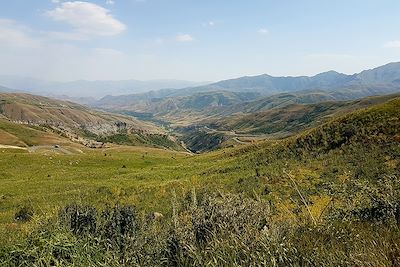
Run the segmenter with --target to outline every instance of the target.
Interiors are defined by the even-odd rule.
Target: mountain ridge
[[[169,79],[159,79],[146,81],[133,79],[123,80],[81,80],[62,82],[49,81],[26,77],[22,77],[6,75],[0,75],[0,83],[4,86],[13,88],[30,93],[60,98],[64,95],[71,97],[91,97],[97,99],[105,96],[109,94],[119,95],[126,94],[137,93],[154,90],[160,90],[166,88],[174,88],[176,89],[206,84],[209,82],[200,82]]]
[[[313,76],[294,76],[276,77],[266,74],[254,76],[246,76],[238,78],[221,81],[203,86],[186,88],[174,90],[159,90],[146,93],[117,96],[107,96],[92,104],[100,108],[112,109],[119,110],[119,105],[128,106],[134,106],[139,103],[150,105],[153,98],[162,98],[187,97],[196,94],[201,93],[222,91],[235,92],[248,92],[257,93],[265,96],[269,96],[281,93],[296,92],[306,90],[311,90],[324,91],[331,96],[333,94],[339,100],[353,99],[378,94],[383,94],[392,93],[400,90],[400,62],[387,64],[373,69],[363,71],[357,74],[349,75],[333,71],[324,72]]]

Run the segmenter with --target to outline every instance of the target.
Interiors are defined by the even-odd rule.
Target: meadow
[[[400,258],[398,223],[400,219],[400,113],[400,99],[341,117],[290,138],[225,149],[199,155],[151,148],[116,146],[106,149],[83,149],[81,154],[61,155],[45,151],[34,153],[5,149],[0,152],[0,211],[1,239],[0,259],[6,265],[68,265],[89,266],[104,265],[152,266],[156,265],[183,266],[398,266]],[[149,219],[154,212],[162,213],[162,220]]]

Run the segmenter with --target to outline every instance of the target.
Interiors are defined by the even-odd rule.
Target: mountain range
[[[103,81],[91,82],[85,81],[53,84],[56,92],[73,88],[70,92],[75,92],[79,99],[71,95],[57,96],[72,101],[89,104],[93,108],[105,111],[100,112],[81,105],[24,94],[0,94],[0,110],[4,117],[13,121],[37,125],[46,125],[55,130],[100,142],[112,142],[122,144],[160,144],[164,147],[182,148],[176,138],[192,151],[201,152],[232,144],[238,144],[265,138],[282,138],[323,122],[328,118],[368,106],[370,102],[375,103],[384,101],[386,97],[378,98],[372,101],[368,97],[360,103],[355,100],[371,96],[393,94],[390,98],[400,91],[400,63],[391,63],[380,67],[351,75],[342,74],[334,71],[325,72],[311,77],[304,76],[296,77],[274,77],[269,75],[249,76],[198,86],[179,89],[161,89],[142,93],[114,96],[106,96],[96,101],[88,97],[93,91],[102,92],[116,88],[113,92],[118,93],[135,84],[138,86],[142,82],[132,81],[107,82]],[[140,87],[137,91],[145,91],[158,83],[154,82]],[[0,86],[0,92],[13,90]],[[38,81],[32,81],[31,88],[38,86]],[[77,93],[84,92],[84,88],[88,88],[87,95]],[[20,80],[21,85],[29,81]]]
[[[161,90],[144,93],[118,96],[107,96],[93,103],[95,107],[117,111],[126,111],[164,115],[172,112],[178,115],[188,110],[195,111],[203,110],[207,112],[216,108],[236,106],[233,112],[242,112],[241,108],[237,108],[243,103],[251,101],[269,101],[270,95],[280,99],[279,93],[294,93],[298,96],[301,95],[305,99],[311,96],[308,102],[313,103],[325,100],[350,100],[369,96],[393,93],[400,90],[400,62],[388,64],[374,69],[363,71],[357,74],[348,75],[332,71],[323,73],[310,77],[305,76],[295,77],[274,77],[269,75],[249,76],[223,81],[202,86],[171,90]],[[213,101],[198,101],[199,98]],[[225,101],[228,94],[230,101]]]
[[[22,92],[26,92],[36,94],[61,98],[69,98],[77,100],[89,99],[94,100],[105,96],[106,95],[119,95],[146,92],[152,90],[157,90],[167,88],[172,88],[176,89],[206,84],[208,82],[198,82],[179,80],[152,80],[148,81],[134,80],[109,81],[105,80],[93,81],[81,80],[66,82],[58,82],[48,81],[26,77],[10,76],[2,75],[4,76],[0,76],[0,85]]]
[[[198,93],[221,91],[236,92],[251,92],[255,96],[267,96],[285,92],[309,90],[337,91],[347,89],[341,99],[352,99],[373,94],[378,90],[382,90],[386,93],[394,92],[400,85],[400,61],[351,75],[330,71],[318,74],[312,77],[304,76],[293,77],[289,76],[277,77],[265,74],[254,76],[246,76],[234,79],[225,80],[213,83],[178,80],[154,80],[148,81],[132,80],[110,81],[90,81],[82,80],[67,82],[56,82],[24,77],[0,75],[0,91],[14,91],[25,92],[58,98],[64,100],[71,100],[77,102],[106,108],[130,105],[134,106],[138,103],[148,103],[157,98],[186,97]],[[101,98],[98,102],[94,100]],[[349,93],[355,94],[353,97]]]

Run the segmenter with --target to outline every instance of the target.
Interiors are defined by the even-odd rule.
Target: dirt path
[[[77,153],[83,153],[81,150],[77,149],[70,148],[68,149],[61,147],[57,147],[53,145],[44,145],[28,147],[21,147],[9,145],[1,145],[0,143],[0,149],[13,149],[26,150],[30,153],[34,153],[37,152],[42,149],[52,151],[56,153],[69,155]]]
[[[68,154],[72,154],[74,153],[70,151],[61,147],[57,147],[49,145],[43,145],[39,146],[33,146],[28,148],[28,151],[31,153],[37,152],[38,150],[43,149],[47,149],[53,151],[57,153]]]
[[[240,144],[251,144],[251,141],[245,142],[238,139],[238,137],[235,137],[231,139],[233,140]]]
[[[24,150],[28,150],[28,148],[24,147],[13,146],[9,145],[0,145],[0,149],[17,149]]]

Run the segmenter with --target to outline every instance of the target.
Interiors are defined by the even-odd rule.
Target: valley
[[[94,107],[113,112],[135,116],[143,120],[151,122],[168,129],[171,134],[175,135],[184,142],[189,150],[197,153],[224,147],[237,145],[262,139],[270,139],[283,138],[326,121],[330,118],[387,100],[387,98],[374,98],[375,95],[391,95],[395,98],[400,89],[400,83],[399,63],[392,63],[353,75],[345,75],[333,71],[319,74],[312,77],[275,77],[267,75],[245,77],[223,81],[204,86],[173,90],[160,90],[147,93],[118,96],[107,96],[92,104]],[[363,99],[360,104],[356,99]]]
[[[25,93],[0,93],[0,244],[0,262],[6,266],[51,265],[56,262],[62,265],[75,264],[82,266],[104,262],[108,265],[121,264],[145,266],[152,265],[190,265],[201,266],[212,260],[220,267],[219,253],[232,264],[237,261],[245,265],[260,261],[283,266],[309,261],[314,265],[323,264],[328,257],[335,264],[344,260],[352,264],[359,261],[388,264],[397,248],[391,244],[400,240],[397,225],[400,212],[398,182],[400,166],[400,96],[398,92],[388,94],[384,91],[377,95],[358,98],[350,94],[345,97],[332,97],[344,90],[338,89],[328,93],[320,91],[299,91],[262,96],[257,92],[205,92],[171,98],[149,99],[156,104],[121,105],[121,109],[97,108]],[[378,248],[381,254],[365,258],[342,256],[346,250],[355,255]],[[343,248],[337,237],[338,230],[346,239],[351,248]],[[244,257],[238,252],[252,247],[261,253],[249,252]],[[321,236],[334,241],[329,248]],[[257,237],[241,243],[248,235]],[[285,250],[276,250],[274,246],[282,246]]]
[[[0,2],[0,267],[369,267],[400,267],[400,38],[399,1],[390,0],[336,1],[273,1],[53,0],[33,1],[16,0]]]
[[[235,148],[227,148],[199,155],[191,155],[183,152],[142,147],[115,146],[102,149],[81,148],[82,153],[62,154],[49,151],[31,153],[10,148],[2,148],[0,162],[2,167],[0,177],[2,185],[1,190],[0,236],[3,244],[23,242],[25,234],[39,227],[43,233],[56,233],[65,237],[56,246],[67,251],[82,246],[78,242],[68,246],[71,239],[64,230],[48,230],[42,223],[43,218],[54,218],[62,207],[71,203],[76,203],[83,208],[89,205],[101,210],[108,205],[129,205],[133,203],[141,216],[155,212],[174,218],[174,213],[179,212],[178,220],[184,230],[185,204],[171,204],[171,199],[184,200],[193,196],[194,189],[202,204],[209,192],[216,192],[227,199],[229,193],[242,194],[247,198],[270,202],[272,212],[271,223],[294,223],[299,226],[310,223],[323,226],[335,220],[329,216],[352,213],[357,219],[357,212],[365,212],[377,203],[397,214],[398,207],[391,204],[390,196],[360,194],[365,182],[374,193],[385,180],[388,186],[399,186],[395,182],[386,179],[399,177],[400,99],[394,98],[385,103],[380,104],[333,119],[325,124],[282,140],[264,141]],[[24,207],[33,210],[33,220],[26,223],[15,223],[14,213]],[[20,257],[37,257],[29,247],[21,247]],[[166,243],[160,242],[157,256],[152,256],[151,263],[161,257]],[[354,239],[352,250],[359,251],[362,239]],[[157,235],[164,235],[163,228],[155,228]],[[104,257],[91,250],[91,257]],[[365,223],[376,218],[366,216]],[[31,235],[32,243],[40,236]],[[287,255],[283,252],[277,252],[276,257]],[[169,218],[158,223],[169,224]],[[307,251],[302,249],[302,256],[307,257]],[[36,244],[37,249],[42,249],[42,245]],[[360,232],[363,239],[367,233]],[[152,253],[143,248],[143,253]],[[320,251],[321,258],[327,255]],[[152,232],[144,232],[140,235],[146,235]],[[369,260],[382,260],[382,257]],[[18,260],[12,257],[7,260]]]

